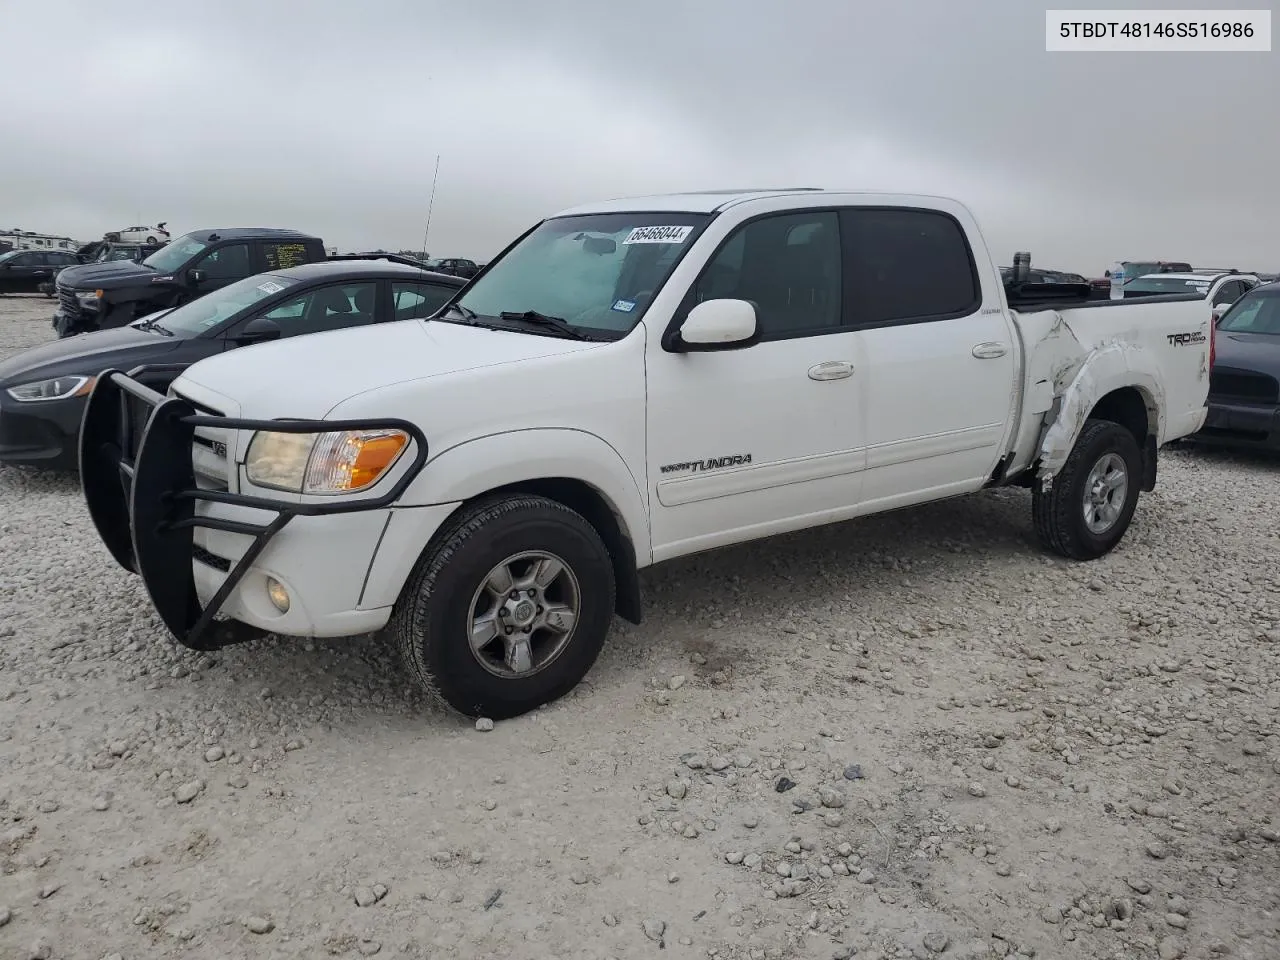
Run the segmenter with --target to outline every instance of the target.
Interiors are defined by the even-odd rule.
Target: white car
[[[615,614],[641,621],[640,568],[686,554],[1008,484],[1030,487],[1033,524],[1048,550],[1081,561],[1112,550],[1128,528],[1141,491],[1154,489],[1158,447],[1201,428],[1213,355],[1210,311],[1198,297],[1011,304],[975,219],[962,203],[933,197],[804,190],[662,196],[604,202],[564,211],[529,230],[433,318],[289,339],[225,353],[188,367],[163,397],[117,371],[100,376],[85,414],[80,463],[87,504],[101,537],[122,566],[140,573],[161,618],[182,644],[203,650],[263,634],[334,637],[390,628],[414,677],[460,712],[501,718],[519,714],[567,693],[594,664]]]
[[[1126,282],[1123,287],[1126,298],[1135,294],[1146,295],[1194,295],[1209,302],[1212,316],[1215,321],[1245,293],[1259,285],[1261,281],[1257,275],[1226,271],[1220,272],[1193,271],[1188,273],[1151,274],[1140,276]]]
[[[103,239],[114,242],[130,242],[154,244],[159,243],[166,243],[172,238],[166,228],[166,223],[160,223],[155,226],[134,226],[118,231],[112,231],[105,234]]]

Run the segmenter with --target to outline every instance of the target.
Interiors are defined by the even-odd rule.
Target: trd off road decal
[[[752,454],[743,454],[665,465],[660,467],[660,473],[690,472],[694,473],[734,466],[739,466],[752,463]]]
[[[1206,335],[1202,332],[1197,331],[1195,332],[1171,334],[1167,335],[1168,344],[1178,346],[1206,342]]]

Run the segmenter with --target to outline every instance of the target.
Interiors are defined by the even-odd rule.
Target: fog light
[[[287,613],[290,608],[290,600],[288,592],[283,585],[273,578],[268,576],[266,582],[268,596],[273,605],[282,613]]]

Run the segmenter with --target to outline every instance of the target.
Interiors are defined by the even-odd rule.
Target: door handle
[[[1008,351],[1008,347],[1004,343],[996,342],[985,342],[974,346],[972,350],[972,354],[975,358],[982,359],[993,359],[1005,356]]]
[[[854,367],[849,363],[842,361],[831,361],[818,364],[809,368],[808,373],[809,378],[816,381],[821,381],[841,379],[851,376]]]

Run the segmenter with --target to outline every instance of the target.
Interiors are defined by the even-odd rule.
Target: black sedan
[[[1217,324],[1214,347],[1215,359],[1210,378],[1206,424],[1192,439],[1197,442],[1235,447],[1268,449],[1280,453],[1280,282],[1255,287],[1234,303]]]
[[[128,371],[144,365],[160,368],[139,378],[162,393],[184,367],[226,350],[275,339],[374,323],[430,317],[466,283],[463,279],[384,260],[346,259],[305,265],[240,280],[179,307],[154,313],[126,326],[61,339],[0,361],[0,462],[76,470],[77,440],[85,401],[100,371],[113,368]]]

